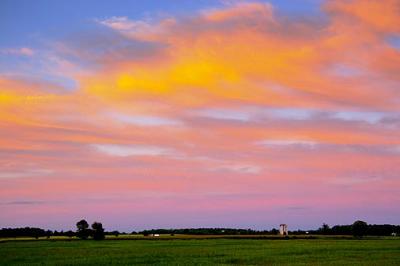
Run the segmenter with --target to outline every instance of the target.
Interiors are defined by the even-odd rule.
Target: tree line
[[[46,230],[39,228],[28,227],[20,228],[6,228],[0,229],[0,237],[4,238],[8,237],[33,237],[37,238],[42,237],[62,236],[71,237],[78,237],[82,239],[86,239],[91,238],[97,240],[105,239],[105,235],[112,235],[117,236],[127,233],[116,231],[112,231],[106,232],[101,222],[94,222],[89,228],[89,223],[83,219],[76,223],[77,231],[56,231]],[[363,221],[357,221],[350,225],[336,225],[332,227],[324,223],[318,230],[303,230],[289,231],[289,234],[298,235],[310,234],[315,235],[348,235],[361,236],[365,235],[378,236],[389,236],[395,234],[400,236],[400,225],[382,224],[384,225],[368,224]],[[142,234],[145,236],[157,234],[168,234],[213,235],[275,235],[279,233],[278,229],[264,230],[226,228],[187,228],[185,229],[159,229],[145,230],[138,232],[133,231],[129,234]]]
[[[67,231],[56,231],[46,230],[39,228],[32,227],[16,228],[4,228],[0,230],[0,238],[21,237],[35,237],[33,238],[45,237],[50,238],[51,236],[55,236],[78,237],[82,239],[87,239],[90,237],[96,240],[101,240],[105,238],[105,235],[110,234],[118,236],[119,232],[117,231],[107,232],[106,233],[101,222],[95,222],[91,225],[90,229],[87,221],[83,219],[76,223],[77,230],[75,232],[71,230]]]
[[[310,232],[314,234],[331,235],[355,235],[360,234],[359,231],[361,231],[363,235],[378,236],[389,236],[393,234],[400,235],[400,225],[395,225],[385,224],[381,225],[377,224],[368,224],[362,221],[357,221],[351,225],[336,225],[332,227],[324,223],[318,230]]]
[[[317,235],[348,235],[361,236],[365,235],[378,236],[389,236],[393,234],[400,235],[400,225],[395,225],[385,224],[381,225],[373,224],[368,224],[365,222],[359,220],[350,225],[336,225],[332,227],[324,223],[318,230],[301,230],[289,231],[289,234],[298,235],[304,235],[308,234]],[[279,229],[263,230],[242,229],[222,228],[192,228],[188,229],[154,229],[141,231],[140,234],[146,235],[163,234],[180,234],[203,235],[275,235],[279,233]]]
[[[265,230],[260,231],[249,229],[245,229],[223,228],[187,228],[185,229],[158,229],[144,230],[138,233],[145,235],[144,236],[148,235],[161,234],[179,234],[202,235],[233,235],[238,234],[247,235],[270,234],[276,234],[280,231],[273,229],[271,231]]]

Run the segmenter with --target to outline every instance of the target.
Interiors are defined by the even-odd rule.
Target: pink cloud
[[[12,48],[4,49],[0,50],[1,53],[10,55],[14,55],[27,56],[29,57],[34,55],[36,53],[30,48],[26,47],[22,47],[20,48]]]

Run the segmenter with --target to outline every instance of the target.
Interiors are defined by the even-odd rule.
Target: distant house
[[[396,236],[398,235],[394,232],[390,235],[395,236]]]
[[[152,235],[155,237],[159,237],[161,235],[157,234]]]
[[[280,228],[279,231],[280,235],[285,236],[289,235],[288,234],[288,229],[287,224],[280,224]]]

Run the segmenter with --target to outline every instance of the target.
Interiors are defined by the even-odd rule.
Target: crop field
[[[204,238],[176,237],[153,239],[147,241],[142,237],[135,239],[118,240],[110,239],[104,241],[65,239],[5,241],[0,242],[0,265],[130,265],[134,264],[149,265],[400,265],[400,239],[364,239],[360,240],[352,239],[323,238],[317,239],[248,239]]]

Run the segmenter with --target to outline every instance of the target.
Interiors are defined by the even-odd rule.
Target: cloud
[[[400,27],[398,23],[400,19],[400,9],[398,0],[384,0],[386,1],[374,0],[365,1],[361,0],[353,0],[349,1],[343,0],[331,0],[326,3],[325,7],[327,11],[339,15],[342,19],[345,18],[350,20],[349,22],[363,23],[367,27],[372,27],[372,29],[383,32],[400,32]]]
[[[183,122],[179,120],[175,119],[162,117],[152,116],[129,115],[120,114],[115,113],[110,116],[117,121],[126,124],[130,124],[140,126],[147,126],[151,127],[164,126],[182,126]]]
[[[243,174],[259,174],[262,170],[262,168],[258,166],[253,165],[233,164],[231,165],[224,165],[213,168],[212,167],[212,171],[223,172],[229,172]]]
[[[115,17],[116,16],[103,20],[95,20],[101,24],[111,28],[115,30],[122,31],[128,30],[132,30],[137,27],[142,27],[148,23],[141,22],[137,22],[129,20],[127,17]]]
[[[22,47],[20,48],[14,48],[2,49],[1,48],[0,53],[8,55],[14,55],[25,56],[30,57],[34,55],[36,53],[30,48],[26,47]]]
[[[196,112],[195,111],[195,115],[202,117],[210,118],[220,120],[229,120],[245,122],[250,120],[250,114],[242,111],[243,110],[239,110],[219,109],[203,109],[205,110],[200,110]]]
[[[338,119],[346,121],[362,121],[373,124],[381,121],[386,117],[390,117],[390,115],[380,112],[364,112],[346,111],[342,111],[340,112],[335,112],[331,117],[335,119]]]
[[[133,156],[166,156],[174,154],[173,150],[166,148],[154,146],[140,145],[129,145],[107,144],[92,144],[91,146],[100,152],[112,156],[122,157]]]
[[[134,39],[128,37],[118,31],[112,30],[93,31],[76,33],[61,41],[56,42],[53,46],[56,52],[57,56],[52,56],[58,61],[62,60],[65,62],[74,62],[79,68],[79,72],[88,71],[99,71],[105,69],[109,70],[114,69],[115,65],[119,65],[127,62],[148,60],[157,57],[162,57],[166,44],[160,42]]]
[[[201,109],[193,112],[193,115],[201,117],[209,118],[219,120],[227,120],[245,122],[261,122],[268,119],[285,120],[307,120],[312,119],[313,115],[318,114],[317,110],[310,110],[297,108],[291,108],[266,106],[246,105],[242,105],[237,108],[233,108],[229,109],[225,108],[213,109]]]
[[[291,140],[278,140],[274,139],[276,140],[266,140],[257,142],[258,145],[269,146],[285,146],[298,145],[311,148],[318,144],[318,142],[307,140],[289,139]]]
[[[315,111],[311,110],[304,109],[286,108],[278,108],[274,109],[272,108],[269,110],[267,110],[267,114],[268,113],[272,116],[278,119],[300,120],[304,120],[311,119],[312,116]]]
[[[119,32],[123,35],[130,38],[138,40],[152,41],[157,34],[163,34],[162,29],[175,25],[175,20],[172,18],[162,19],[159,23],[155,23],[150,21],[140,20],[132,20],[127,17],[123,16],[119,17],[115,16],[109,18],[101,20],[97,19],[96,22],[106,27]]]
[[[395,104],[389,99],[394,99],[378,93],[376,87],[383,82],[365,77],[351,79],[345,75],[333,75],[325,70],[330,67],[345,66],[352,69],[363,69],[370,74],[374,72],[371,68],[382,49],[378,48],[387,41],[370,36],[374,34],[366,26],[355,38],[354,29],[341,24],[353,24],[347,20],[341,23],[341,15],[348,16],[348,8],[353,9],[353,2],[338,1],[340,4],[333,2],[326,5],[325,10],[331,19],[310,23],[295,17],[285,17],[275,14],[271,5],[257,2],[238,2],[216,9],[207,9],[192,16],[155,19],[151,21],[133,21],[126,17],[114,17],[97,22],[125,36],[133,43],[145,40],[157,43],[164,47],[157,55],[157,59],[149,58],[143,62],[132,60],[123,66],[119,66],[106,77],[101,73],[97,76],[83,80],[82,83],[89,93],[111,100],[116,100],[146,97],[150,94],[176,103],[188,105],[205,105],[210,102],[225,100],[243,101],[253,104],[268,104],[299,109],[305,106],[309,108],[358,107],[394,108]],[[264,84],[274,84],[292,90],[279,91]],[[110,62],[123,60],[111,53],[106,60]],[[381,62],[393,72],[396,64],[387,64],[382,58]],[[307,113],[292,112],[301,120]],[[393,94],[394,90],[384,88],[384,93]],[[364,45],[364,37],[372,42],[368,45]],[[340,52],[344,50],[352,50],[350,54]],[[385,6],[377,2],[373,5]]]
[[[0,203],[0,204],[9,205],[34,205],[41,204],[45,203],[43,201],[29,200],[20,200],[18,201],[13,201],[4,203]]]
[[[270,3],[247,2],[236,2],[234,3],[229,3],[225,9],[211,9],[203,11],[203,13],[205,20],[213,22],[225,22],[234,20],[237,21],[247,21],[245,20],[254,21],[255,16],[258,19],[265,19],[273,22],[273,7]]]
[[[282,107],[242,105],[236,108],[226,109],[202,109],[192,112],[192,115],[207,118],[219,120],[229,120],[234,121],[260,123],[267,120],[270,121],[272,120],[281,121],[305,122],[310,121],[328,122],[332,120],[347,122],[365,122],[370,124],[374,124],[395,119],[400,116],[400,112],[382,112],[365,110],[363,111],[341,110],[339,109],[331,110],[300,108],[288,108]]]
[[[14,179],[19,178],[36,177],[40,177],[47,176],[53,173],[55,171],[48,169],[25,169],[27,170],[11,171],[7,171],[0,172],[0,179]]]

